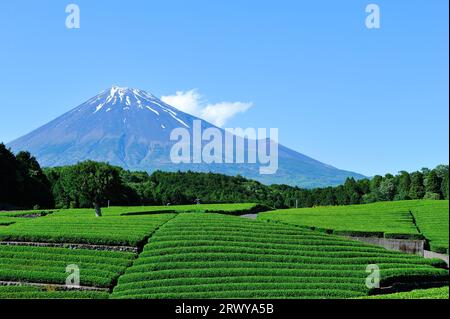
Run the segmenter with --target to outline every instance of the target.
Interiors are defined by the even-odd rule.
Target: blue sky
[[[158,96],[165,96],[196,89],[206,104],[229,102],[251,103],[252,107],[228,120],[225,127],[277,127],[282,144],[334,166],[370,175],[432,167],[440,163],[448,163],[448,58],[448,0],[405,0],[373,1],[352,0],[278,1],[197,0],[131,1],[82,0],[62,1],[58,0],[18,1],[2,2],[0,10],[0,95],[0,141],[8,142],[44,124],[112,85],[141,88]],[[78,4],[81,11],[81,29],[70,30],[65,27],[65,6],[70,3]],[[370,3],[379,4],[381,11],[381,29],[365,28],[365,6]]]

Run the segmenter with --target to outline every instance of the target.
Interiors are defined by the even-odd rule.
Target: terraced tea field
[[[430,247],[432,251],[445,254],[449,254],[449,201],[436,201],[434,202],[425,202],[421,205],[419,204],[414,206],[411,210],[415,218],[417,226],[424,235],[430,242]]]
[[[80,286],[91,286],[101,288],[109,288],[117,278],[132,264],[135,254],[127,252],[95,251],[97,250],[60,248],[50,247],[14,246],[0,245],[0,282],[13,282],[17,283],[24,282],[65,285],[67,275],[66,268],[69,265],[77,265],[82,272],[80,279]]]
[[[384,202],[362,205],[320,207],[299,209],[278,210],[262,213],[257,217],[261,220],[268,220],[297,225],[341,235],[356,235],[395,238],[407,238],[411,239],[424,238],[430,241],[431,251],[448,253],[449,201],[418,200],[412,201]]]
[[[367,266],[375,264],[380,268],[381,286],[386,287],[396,284],[426,283],[436,286],[448,286],[448,271],[442,261],[391,251],[312,229],[309,225],[303,227],[269,220],[271,215],[280,216],[280,212],[260,213],[260,220],[252,220],[230,215],[241,214],[261,209],[254,204],[163,206],[157,207],[111,207],[103,210],[104,217],[95,218],[92,209],[75,209],[46,212],[33,211],[0,213],[0,298],[234,298],[360,298],[379,291],[366,286]],[[397,219],[390,215],[393,226],[382,228],[383,223],[377,220],[378,226],[370,226],[371,231],[381,231],[385,234],[401,234],[420,235],[416,228],[409,228],[408,223],[424,225],[424,234],[434,234],[435,243],[439,242],[437,222],[428,221],[436,216],[424,206],[420,210],[416,218],[409,214]],[[68,290],[65,286],[67,265],[78,265],[80,272],[80,288]]]
[[[367,264],[377,264],[382,274],[381,282],[387,285],[395,281],[397,277],[410,280],[417,276],[424,277],[431,281],[447,281],[448,271],[432,267],[433,264],[442,266],[442,262],[390,251],[342,238],[308,230],[302,230],[297,227],[264,222],[252,221],[240,218],[213,214],[181,214],[165,224],[155,233],[138,258],[119,280],[118,286],[113,290],[112,298],[312,298],[347,298],[367,295],[370,291],[365,284]]]
[[[0,215],[0,226],[7,226],[14,223],[15,222],[14,219],[7,217],[1,217]]]
[[[415,290],[408,292],[395,293],[391,294],[366,297],[364,298],[369,299],[449,299],[449,287],[440,287],[442,288],[421,289]]]
[[[151,215],[161,213],[201,212],[211,212],[240,215],[241,214],[250,213],[254,211],[260,211],[266,208],[262,206],[254,203],[239,203],[235,204],[218,204],[186,205],[153,206],[141,206],[121,207],[119,206],[102,209],[104,215],[109,217],[116,216],[131,216],[138,215],[136,216]],[[91,209],[66,209],[58,211],[58,216],[68,216],[72,217],[77,216],[92,216],[93,214]]]
[[[352,234],[383,235],[394,236],[400,234],[405,234],[414,236],[419,234],[419,233],[413,222],[413,217],[409,212],[410,203],[404,202],[395,202],[395,204],[388,202],[377,203],[364,205],[334,206],[280,210],[273,211],[260,214],[259,218],[262,220],[270,220],[283,222],[297,225],[310,227],[321,230],[328,230],[337,234]]]
[[[94,291],[72,290],[58,290],[51,286],[43,287],[37,287],[28,285],[14,286],[0,286],[0,299],[108,299],[110,293],[103,291]]]
[[[119,216],[105,216],[101,218],[97,218],[91,215],[79,216],[60,215],[56,213],[48,216],[39,218],[26,220],[17,222],[7,227],[0,228],[0,241],[14,241],[37,242],[60,243],[71,243],[92,244],[136,246],[147,239],[158,226],[176,215],[172,214],[158,214],[143,216],[131,216],[126,218]]]
[[[34,214],[38,211],[0,213],[0,225],[11,225],[7,227],[0,227],[0,241],[18,241],[33,242],[66,243],[137,246],[144,242],[161,224],[174,217],[176,212],[199,211],[216,211],[228,213],[239,212],[251,212],[258,205],[254,204],[215,204],[209,205],[164,206],[142,207],[114,207],[104,209],[103,218],[95,218],[91,209],[73,209],[63,210],[38,218],[18,218],[23,215]]]

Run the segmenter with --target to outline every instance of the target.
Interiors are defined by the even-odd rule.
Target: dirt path
[[[449,255],[442,254],[426,250],[424,250],[424,258],[437,258],[445,261],[447,265],[447,269],[449,266]]]
[[[240,215],[240,217],[251,219],[257,219],[258,214],[243,214],[245,215]]]

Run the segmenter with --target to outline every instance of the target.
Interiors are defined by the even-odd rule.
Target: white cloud
[[[177,91],[175,95],[164,96],[160,97],[162,101],[177,108],[182,111],[203,119],[221,127],[230,119],[238,113],[243,113],[249,109],[254,104],[243,102],[223,102],[212,104],[206,102],[196,89],[194,89],[187,91]]]
[[[161,98],[162,101],[170,105],[175,107],[184,112],[194,115],[198,116],[198,112],[201,108],[200,105],[202,96],[194,89],[185,92],[181,91],[177,91],[175,95],[163,96]]]
[[[252,103],[236,102],[219,102],[221,103],[207,105],[202,111],[202,117],[207,120],[218,126],[223,126],[226,122],[226,121],[234,116],[239,113],[243,113],[249,109],[252,105]]]

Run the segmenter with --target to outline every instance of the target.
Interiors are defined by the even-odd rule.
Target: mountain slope
[[[45,125],[8,144],[14,152],[25,150],[30,151],[43,166],[56,166],[67,165],[89,159],[109,162],[127,169],[151,171],[158,169],[170,171],[178,170],[209,171],[233,175],[239,174],[268,184],[275,183],[279,184],[283,183],[305,187],[317,187],[341,184],[348,176],[362,179],[363,175],[334,168],[283,146],[279,144],[279,169],[275,175],[259,175],[260,164],[173,164],[170,158],[170,151],[175,142],[170,140],[170,132],[176,128],[184,128],[192,134],[193,121],[200,118],[182,112],[144,91],[136,89],[112,87]],[[201,125],[202,130],[216,126],[202,120]],[[252,148],[245,142],[245,152]],[[226,135],[221,128],[222,136]]]

